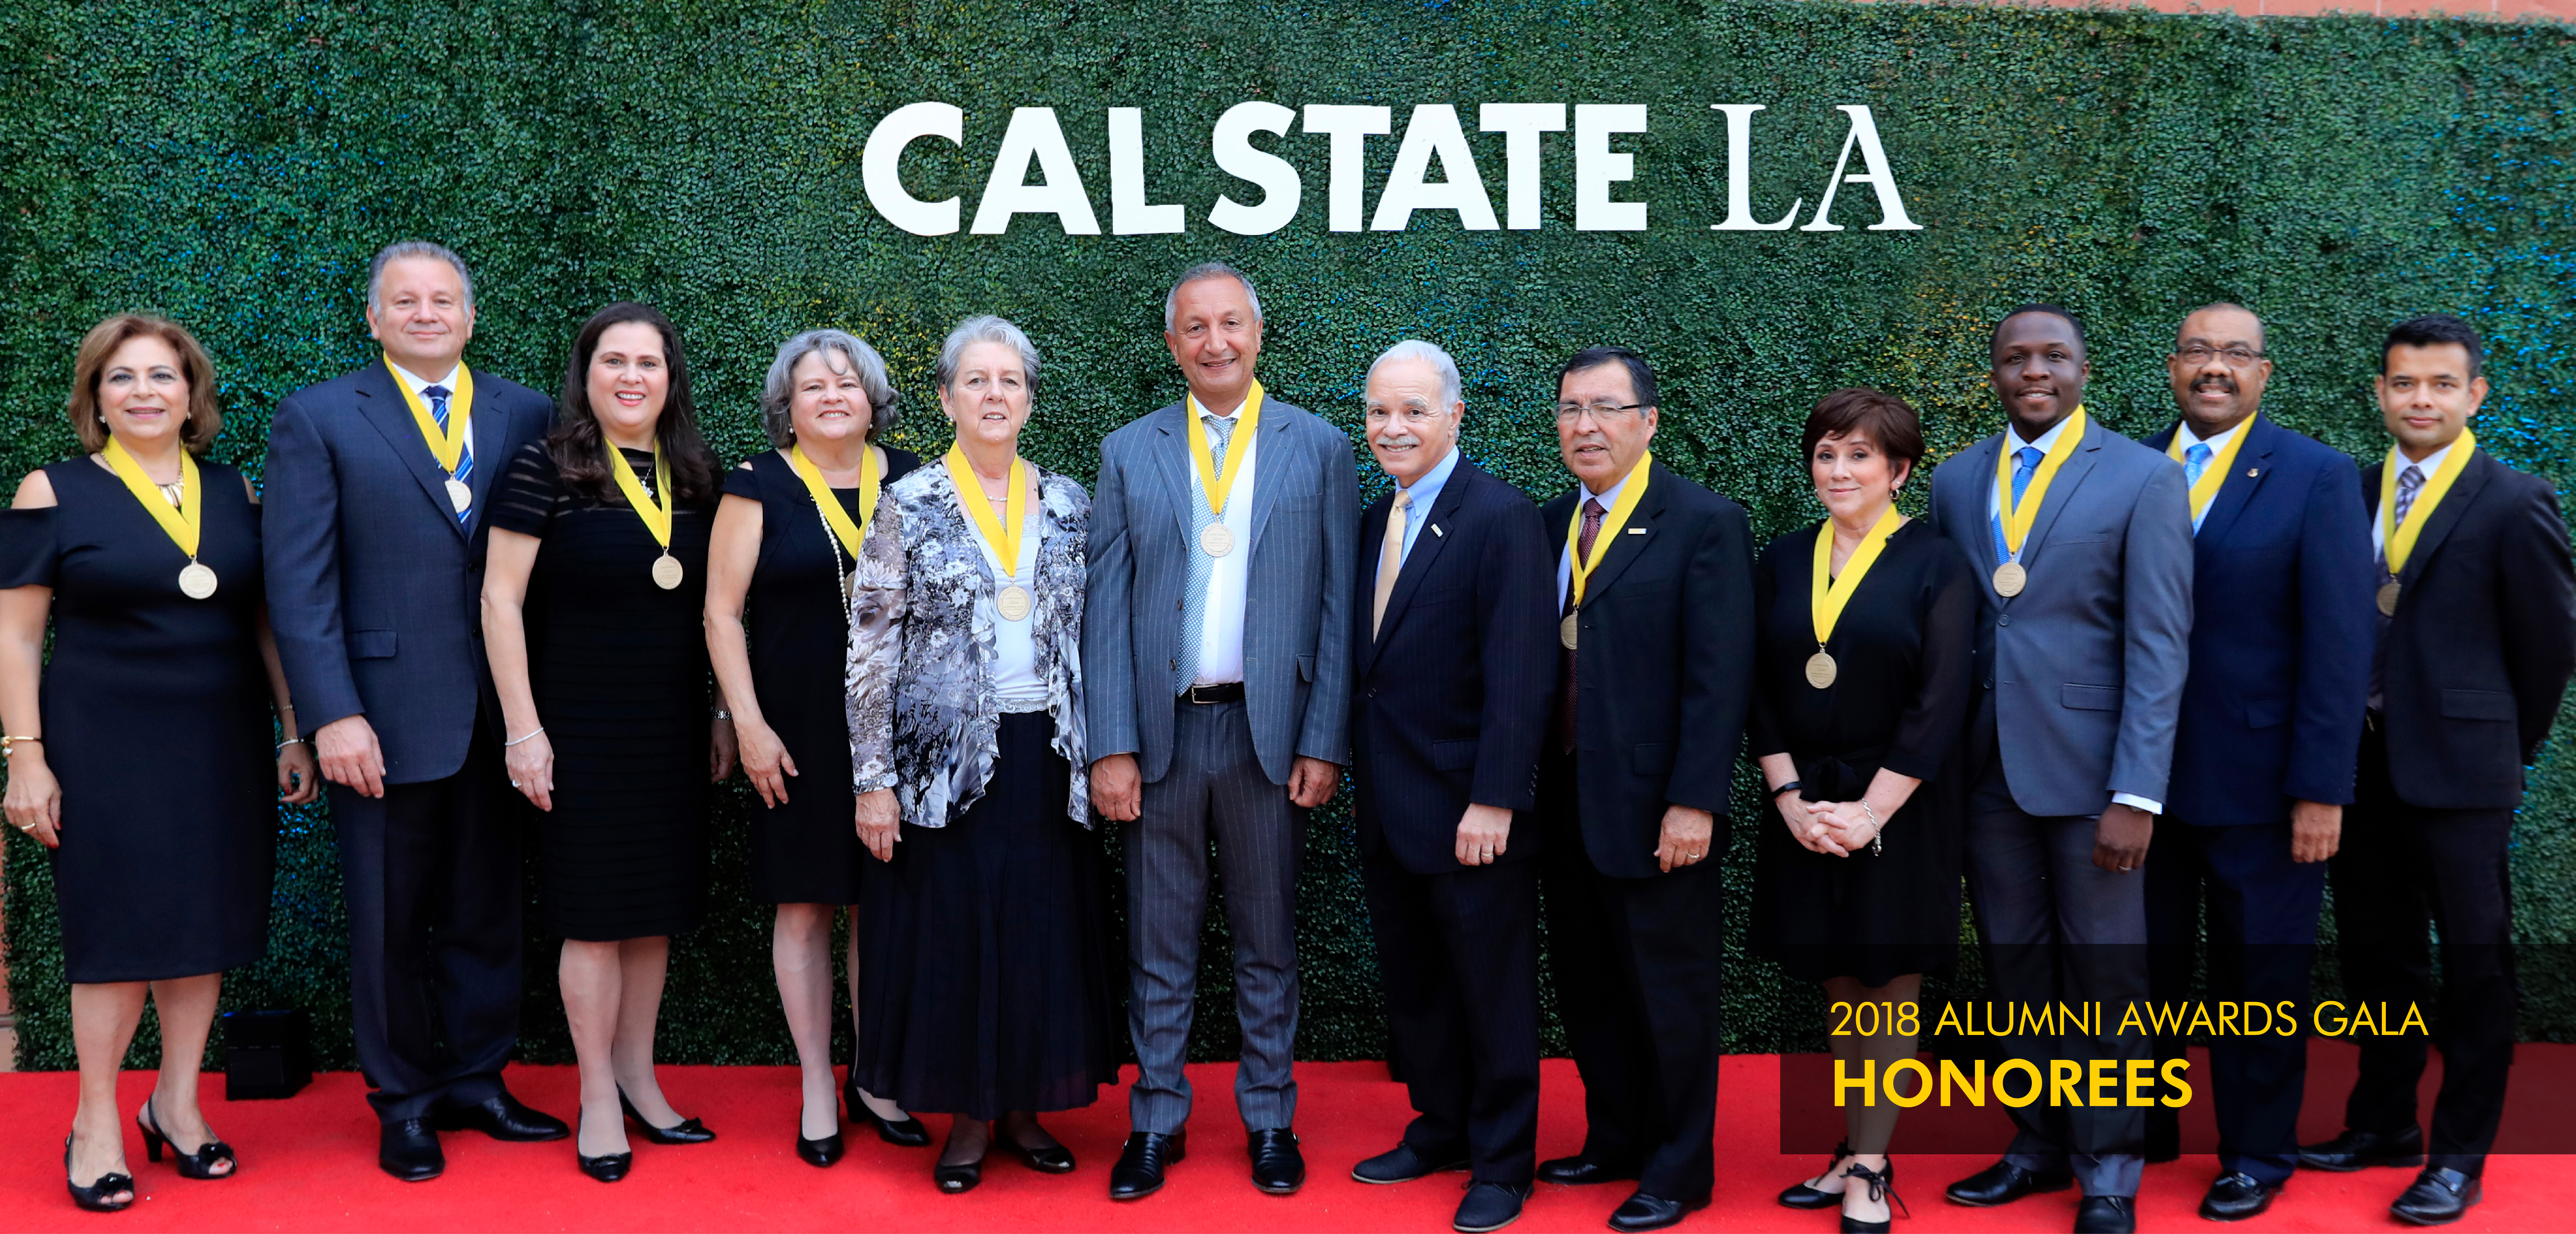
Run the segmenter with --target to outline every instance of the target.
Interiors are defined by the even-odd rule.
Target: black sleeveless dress
[[[855,802],[844,684],[849,615],[838,582],[853,568],[849,556],[825,524],[808,490],[786,458],[773,449],[726,473],[725,492],[762,504],[762,542],[744,602],[748,657],[761,713],[795,762],[799,774],[787,780],[788,801],[773,808],[755,804],[751,836],[750,882],[753,899],[766,903],[856,904],[862,869],[871,862],[855,833]],[[886,487],[920,465],[915,455],[886,446]],[[832,490],[854,522],[860,517],[859,489]]]
[[[259,516],[234,468],[201,461],[200,563],[216,571],[219,589],[205,601],[186,598],[176,579],[188,560],[117,476],[84,456],[45,467],[59,504],[55,508],[0,511],[0,587],[51,586],[53,647],[39,693],[45,756],[62,789],[60,841],[53,865],[67,979],[76,984],[143,981],[214,973],[258,960],[266,949],[277,820],[271,704],[256,635],[263,583]]]
[[[565,485],[543,443],[531,443],[513,457],[491,496],[489,526],[542,539],[532,572],[525,616],[532,691],[556,759],[551,812],[535,815],[539,841],[539,923],[545,933],[579,941],[612,941],[683,933],[705,917],[709,859],[707,820],[711,709],[702,618],[712,501],[676,508],[670,550],[685,570],[680,587],[665,591],[652,581],[650,567],[663,550],[620,494],[599,502]],[[652,455],[628,450],[625,456],[648,492],[653,491]]]

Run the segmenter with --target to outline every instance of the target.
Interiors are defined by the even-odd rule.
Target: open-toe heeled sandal
[[[173,1156],[175,1168],[183,1179],[212,1180],[226,1178],[238,1173],[239,1165],[235,1149],[211,1136],[193,1153],[180,1150],[161,1128],[151,1099],[147,1099],[136,1115],[136,1124],[143,1138],[148,1161],[159,1163],[165,1145]],[[219,1172],[215,1167],[220,1164],[230,1167]]]

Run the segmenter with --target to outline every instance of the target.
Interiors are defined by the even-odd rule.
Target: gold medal
[[[2392,580],[2379,588],[2376,594],[2376,607],[2383,616],[2393,617],[2397,609],[2401,593],[2401,583]]]
[[[996,596],[996,607],[1000,615],[1005,621],[1016,622],[1027,619],[1033,607],[1033,597],[1027,589],[1014,583],[999,590]]]
[[[214,595],[218,586],[218,579],[212,568],[193,561],[178,574],[178,584],[183,594],[192,599],[203,600]]]
[[[180,494],[174,501],[165,489],[152,483],[140,464],[112,435],[99,455],[189,562],[176,576],[182,593],[192,599],[205,599],[215,594],[218,580],[213,570],[197,561],[201,540],[203,489],[195,459],[184,450],[179,451]]]
[[[2026,588],[2028,577],[2026,569],[2017,562],[2005,562],[1996,568],[1992,577],[1992,584],[1995,591],[2001,597],[2010,598],[2018,595]]]
[[[444,485],[448,497],[455,511],[459,513],[465,512],[472,504],[472,494],[469,486],[451,476]]]
[[[651,568],[651,576],[654,583],[663,590],[673,590],[679,587],[684,577],[684,570],[681,564],[666,551],[656,559]]]
[[[1568,613],[1561,620],[1559,629],[1561,645],[1568,650],[1577,648],[1578,613]]]
[[[612,443],[605,449],[613,477],[631,507],[663,551],[651,565],[651,578],[663,591],[679,588],[684,577],[683,567],[669,552],[674,532],[674,495],[665,456],[657,438],[653,449],[655,489],[649,496],[620,449]]]
[[[1804,671],[1805,679],[1811,687],[1822,690],[1830,687],[1836,679],[1838,671],[1837,663],[1829,653],[1821,649],[1806,661]]]
[[[1208,556],[1221,558],[1231,553],[1234,546],[1234,537],[1229,527],[1221,522],[1211,522],[1202,532],[1199,538],[1200,547]]]
[[[1257,380],[1252,382],[1236,418],[1236,426],[1230,439],[1233,444],[1222,470],[1215,464],[1206,429],[1201,418],[1202,409],[1193,395],[1185,396],[1184,414],[1187,442],[1199,480],[1201,493],[1216,521],[1199,533],[1200,548],[1209,556],[1222,558],[1235,548],[1235,534],[1222,523],[1231,490],[1258,431],[1265,391]]]

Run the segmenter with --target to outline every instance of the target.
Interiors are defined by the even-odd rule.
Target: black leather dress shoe
[[[445,1162],[437,1134],[428,1119],[415,1118],[384,1123],[381,1128],[379,1162],[381,1169],[400,1181],[415,1182],[433,1179],[443,1173]]]
[[[1635,1165],[1603,1162],[1583,1155],[1544,1160],[1537,1168],[1537,1178],[1541,1181],[1563,1185],[1586,1185],[1636,1180],[1642,1171]]]
[[[563,1139],[571,1133],[565,1121],[527,1106],[508,1093],[503,1091],[474,1103],[451,1101],[441,1103],[433,1113],[431,1121],[435,1129],[444,1131],[465,1130],[479,1131],[495,1139],[510,1142],[537,1142]]]
[[[2391,1206],[2390,1213],[2400,1220],[2417,1225],[2440,1225],[2456,1221],[2482,1200],[2482,1182],[2453,1169],[2435,1167],[2424,1170],[2417,1179]]]
[[[1953,1183],[1944,1191],[1950,1202],[1977,1207],[1992,1207],[2012,1202],[2030,1195],[2063,1191],[2074,1185],[2071,1173],[2035,1173],[2002,1160],[1973,1176]]]
[[[1463,1234],[1483,1234],[1509,1225],[1520,1216],[1529,1188],[1489,1182],[1475,1182],[1470,1185],[1453,1219],[1453,1229]]]
[[[1163,1188],[1167,1168],[1186,1157],[1186,1130],[1168,1134],[1132,1132],[1110,1174],[1109,1197],[1113,1200],[1134,1200],[1150,1195]]]
[[[2075,1234],[2133,1234],[2136,1229],[2134,1198],[2115,1196],[2087,1196],[2079,1201],[2074,1228]]]
[[[1622,1203],[1608,1219],[1607,1227],[1622,1234],[1629,1234],[1666,1228],[1677,1224],[1690,1212],[1707,1207],[1710,1201],[1708,1196],[1702,1195],[1694,1201],[1681,1201],[1661,1198],[1639,1191]]]
[[[2278,1185],[2266,1184],[2241,1171],[2223,1174],[2213,1182],[2199,1207],[2199,1213],[2203,1218],[2216,1221],[2233,1221],[2245,1219],[2264,1212],[2281,1189]]]
[[[1400,1142],[1394,1149],[1362,1161],[1353,1168],[1350,1177],[1362,1183],[1389,1184],[1413,1181],[1439,1172],[1467,1168],[1469,1161],[1463,1149],[1423,1153],[1408,1142]]]
[[[1287,1127],[1249,1132],[1247,1145],[1253,1184],[1263,1192],[1275,1195],[1292,1195],[1301,1188],[1306,1177],[1306,1166],[1299,1148],[1298,1137]]]
[[[2298,1163],[2303,1167],[2333,1172],[2352,1172],[2375,1166],[2414,1168],[2424,1165],[2424,1151],[2420,1127],[2411,1125],[2393,1133],[2347,1130],[2326,1143],[2301,1146]]]
[[[823,1137],[809,1139],[801,1136],[801,1128],[795,1144],[796,1155],[808,1164],[820,1168],[832,1166],[845,1154],[845,1142],[842,1132],[837,1129]]]

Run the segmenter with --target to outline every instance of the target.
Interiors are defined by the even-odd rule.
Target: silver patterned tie
[[[1211,512],[1203,490],[1194,484],[1191,491],[1192,516],[1189,546],[1190,566],[1184,606],[1184,621],[1172,693],[1177,695],[1189,690],[1199,674],[1199,653],[1204,631],[1206,600],[1216,560],[1199,547],[1203,533],[1210,524],[1223,521]],[[1222,474],[1232,431],[1237,422],[1231,418],[1207,414],[1201,417],[1207,431],[1212,466]]]

